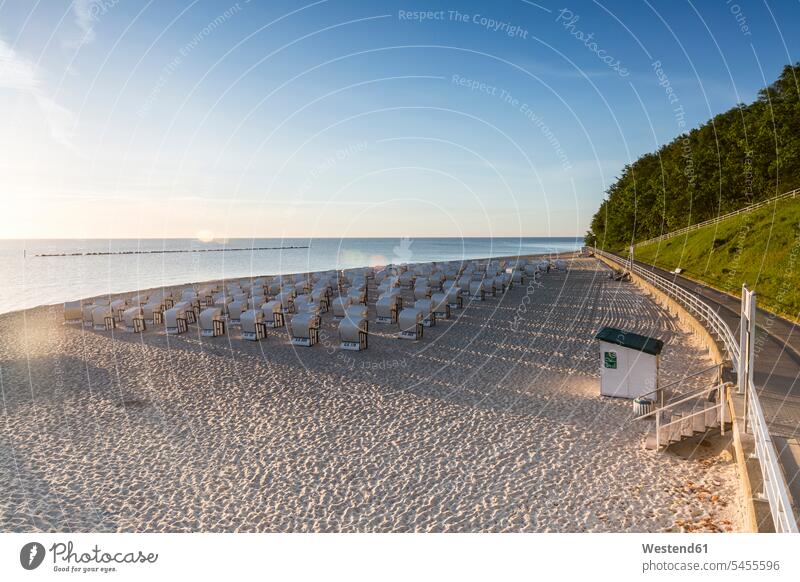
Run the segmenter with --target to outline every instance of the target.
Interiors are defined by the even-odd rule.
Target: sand
[[[593,259],[577,259],[568,271],[545,274],[540,287],[515,286],[503,297],[470,304],[425,333],[420,343],[394,339],[395,326],[371,325],[370,349],[361,353],[339,351],[332,314],[323,315],[323,342],[311,348],[292,348],[284,330],[271,330],[267,341],[243,342],[235,328],[222,338],[199,338],[195,325],[182,337],[166,336],[160,325],[140,335],[85,330],[79,325],[63,325],[61,307],[44,307],[0,316],[0,366],[3,412],[0,428],[0,527],[4,531],[138,531],[379,532],[723,531],[739,529],[736,465],[714,445],[691,446],[692,456],[643,450],[645,421],[631,423],[631,402],[600,397],[596,330],[605,324],[663,338],[667,342],[662,359],[662,383],[713,363],[688,333],[630,283],[609,281],[606,269]],[[685,385],[706,386],[711,380],[702,374]]]

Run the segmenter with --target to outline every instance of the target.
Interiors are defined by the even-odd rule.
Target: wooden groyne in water
[[[77,252],[73,253],[48,253],[36,254],[35,257],[58,257],[81,256],[97,256],[120,255],[156,254],[179,253],[219,252],[263,251],[264,250],[284,250],[307,249],[311,246],[283,246],[281,247],[255,247],[233,248],[205,249],[173,249],[151,250],[110,251]]]

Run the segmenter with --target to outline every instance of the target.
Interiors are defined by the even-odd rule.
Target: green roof
[[[614,328],[608,327],[602,327],[596,335],[595,338],[603,341],[639,351],[652,355],[658,355],[662,351],[664,343],[661,340]]]

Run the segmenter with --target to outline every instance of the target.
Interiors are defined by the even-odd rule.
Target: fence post
[[[656,451],[660,450],[660,421],[661,411],[660,409],[656,411],[655,418],[656,422],[655,423],[655,429]]]
[[[745,374],[746,355],[747,313],[747,306],[748,292],[747,285],[743,283],[742,288],[740,311],[740,327],[739,350],[739,358],[737,364],[737,394],[745,394],[746,389]]]
[[[744,428],[746,433],[747,429],[749,408],[748,404],[749,392],[755,389],[753,382],[754,356],[756,321],[756,292],[751,290],[748,294],[747,309],[748,307],[747,322],[748,326],[747,335],[747,361],[746,376],[745,380],[746,384],[745,389],[748,394],[745,400]]]

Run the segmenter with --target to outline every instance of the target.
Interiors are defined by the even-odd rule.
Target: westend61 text
[[[694,543],[696,544],[678,545],[673,545],[667,544],[663,545],[647,544],[642,544],[643,553],[669,553],[674,554],[691,553],[708,553],[708,545],[706,544]]]

